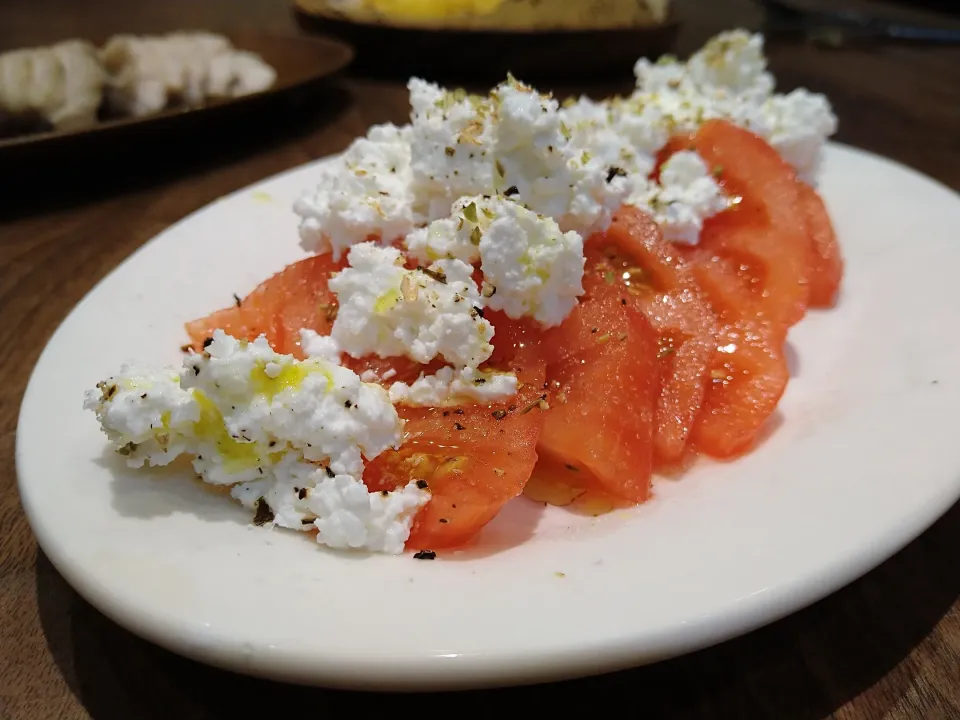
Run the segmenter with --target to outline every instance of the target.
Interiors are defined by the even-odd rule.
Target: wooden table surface
[[[374,122],[405,120],[407,98],[400,81],[349,78],[323,91],[319,100],[256,125],[172,142],[159,153],[91,167],[82,175],[55,173],[22,188],[18,177],[29,168],[0,163],[0,463],[0,718],[184,718],[309,716],[341,710],[366,716],[401,708],[432,714],[461,714],[464,701],[479,715],[492,716],[527,700],[544,716],[586,713],[612,701],[628,716],[712,718],[960,718],[960,506],[956,506],[923,536],[869,575],[810,608],[736,641],[655,666],[571,683],[452,696],[381,696],[289,687],[211,669],[162,651],[121,629],[77,597],[38,549],[18,503],[13,462],[17,412],[29,372],[50,335],[74,304],[115,265],[165,227],[220,196],[266,176],[341,149]],[[960,47],[865,47],[830,51],[778,41],[769,47],[772,66],[783,87],[802,85],[828,93],[842,122],[838,139],[903,161],[955,188],[960,188]],[[137,3],[132,0],[7,0],[0,5],[0,49],[76,35],[100,36],[113,31],[163,31],[185,26],[296,32],[285,0],[169,0]],[[700,2],[681,32],[679,51],[688,52],[714,31],[736,24],[758,27],[762,17],[748,0]],[[601,93],[605,83],[580,89]]]

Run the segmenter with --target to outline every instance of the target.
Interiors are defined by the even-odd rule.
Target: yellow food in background
[[[504,4],[505,0],[369,0],[368,4],[383,17],[414,20],[427,20],[475,14],[486,14],[495,10]]]
[[[667,16],[670,0],[296,0],[300,9],[308,13],[359,22],[439,29],[509,30],[596,29],[648,26],[663,22]]]

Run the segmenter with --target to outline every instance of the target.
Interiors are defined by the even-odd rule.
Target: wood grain
[[[473,716],[492,717],[528,703],[544,716],[594,713],[606,703],[628,717],[723,718],[960,719],[960,505],[914,543],[872,573],[811,608],[733,642],[660,665],[592,679],[546,686],[448,696],[382,696],[297,688],[231,675],[169,654],[121,630],[77,597],[38,551],[18,503],[13,466],[17,409],[31,368],[51,333],[72,307],[108,271],[156,233],[217,197],[271,174],[341,149],[374,122],[405,120],[407,98],[400,82],[351,78],[281,111],[245,118],[236,125],[165,142],[151,152],[101,158],[81,175],[72,167],[0,167],[0,469],[0,719],[88,718],[107,719],[333,715],[340,711],[366,716],[406,709],[433,717],[474,707]],[[841,118],[840,140],[899,159],[955,188],[960,188],[960,48],[872,47],[828,51],[777,41],[769,47],[773,68],[784,87],[800,84],[829,93]],[[8,0],[0,5],[0,48],[121,30],[158,31],[190,26],[225,31],[294,31],[288,6],[281,0],[171,0],[137,3],[126,0]],[[758,28],[763,18],[748,0],[701,2],[683,27],[678,50],[685,53],[721,27],[740,24]],[[617,85],[595,83],[572,89],[602,95]]]

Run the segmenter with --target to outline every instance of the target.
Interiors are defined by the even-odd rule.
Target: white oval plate
[[[186,656],[237,671],[295,682],[372,689],[432,689],[521,683],[590,674],[664,659],[734,637],[814,602],[871,569],[921,533],[960,497],[960,450],[955,421],[960,402],[959,196],[900,165],[850,148],[830,146],[821,188],[834,218],[847,261],[843,298],[836,310],[810,313],[790,334],[796,373],[781,404],[780,421],[754,453],[729,464],[700,462],[679,481],[658,481],[651,503],[594,520],[518,499],[484,532],[479,547],[433,561],[329,552],[302,534],[251,526],[250,514],[177,472],[131,472],[108,450],[92,414],[81,409],[83,391],[131,360],[178,364],[183,322],[217,309],[300,255],[290,202],[316,175],[317,164],[304,166],[224,198],[165,231],[112,272],[72,311],[43,352],[25,394],[19,423],[16,458],[21,498],[41,547],[70,584],[94,606],[134,633]]]

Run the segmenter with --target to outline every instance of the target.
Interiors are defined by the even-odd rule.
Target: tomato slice
[[[714,120],[704,124],[692,139],[697,151],[716,172],[726,193],[741,199],[733,208],[706,221],[700,237],[699,252],[724,260],[744,271],[750,302],[742,309],[752,320],[786,328],[795,323],[804,315],[809,297],[808,279],[810,244],[806,231],[806,217],[800,203],[800,186],[793,170],[774,149],[758,136],[724,121]]]
[[[693,431],[692,442],[698,450],[717,458],[728,458],[744,452],[753,444],[765,422],[773,414],[789,380],[788,368],[778,340],[770,338],[765,327],[742,323],[735,326],[725,326],[718,334],[718,353],[710,372],[710,380],[699,417]]]
[[[584,280],[586,294],[562,325],[545,333],[542,341],[550,392],[550,409],[545,413],[538,451],[551,461],[558,462],[583,479],[584,487],[634,503],[641,503],[649,497],[653,459],[653,438],[659,382],[657,363],[658,338],[642,314],[621,302],[621,291],[594,275],[587,275]]]
[[[328,288],[329,275],[343,267],[343,262],[333,262],[332,255],[312,256],[292,264],[263,282],[245,298],[234,306],[217,311],[208,316],[186,323],[186,330],[196,351],[202,349],[203,342],[218,328],[234,337],[251,341],[264,334],[276,352],[293,354],[302,358],[298,332],[303,328],[313,329],[320,334],[329,334],[336,307],[336,297]]]
[[[537,444],[544,416],[545,365],[535,339],[538,332],[530,325],[515,322],[498,313],[487,313],[496,330],[493,342],[496,350],[489,367],[517,372],[520,385],[517,396],[509,401],[487,405],[469,405],[457,408],[414,408],[399,406],[398,413],[406,420],[404,440],[401,450],[382,453],[365,468],[364,481],[372,491],[393,490],[413,481],[425,481],[433,497],[416,517],[407,546],[416,549],[440,549],[462,545],[482,529],[508,501],[522,493],[537,460]]]
[[[835,304],[843,272],[843,260],[831,220],[822,199],[815,189],[799,180],[799,200],[805,216],[807,232],[811,243],[811,255],[809,275],[810,289],[810,304],[814,307],[827,308]]]
[[[675,465],[682,459],[696,417],[701,405],[707,380],[707,371],[716,351],[714,315],[698,288],[689,267],[682,261],[675,247],[663,239],[658,226],[647,214],[628,206],[618,212],[608,230],[589,239],[586,246],[587,274],[610,284],[619,292],[620,301],[642,312],[659,336],[658,362],[662,385],[657,403],[657,427],[654,438],[655,459],[658,465]]]
[[[540,332],[532,325],[514,322],[502,315],[489,313],[495,328],[495,352],[488,367],[516,371],[523,386],[514,400],[492,405],[473,405],[460,408],[397,408],[406,422],[404,443],[400,451],[387,451],[368,464],[363,479],[371,490],[391,490],[404,486],[412,480],[423,480],[430,487],[433,497],[417,516],[407,545],[420,548],[444,548],[462,544],[489,522],[506,502],[520,494],[536,463],[536,446],[542,422],[545,368],[536,339]],[[313,256],[293,264],[262,283],[243,302],[187,324],[187,330],[197,350],[216,328],[250,341],[264,333],[276,351],[301,356],[299,329],[306,328],[328,335],[335,315],[336,296],[328,290],[329,276],[344,266],[325,255]],[[403,358],[345,358],[343,363],[358,373],[374,369],[384,386],[396,381],[413,382],[420,374],[433,372],[444,364],[440,361],[425,366]]]

